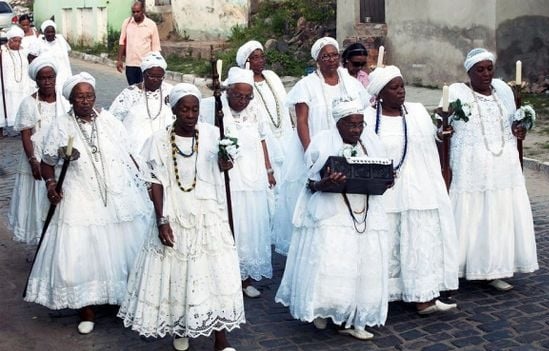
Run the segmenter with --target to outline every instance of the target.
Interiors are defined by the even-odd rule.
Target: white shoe
[[[508,283],[503,280],[499,279],[496,279],[489,282],[489,285],[493,287],[499,291],[508,291],[512,289],[513,289],[513,285],[512,285]]]
[[[322,330],[326,329],[327,327],[327,319],[325,318],[318,317],[313,320],[313,324],[317,329]]]
[[[92,332],[94,328],[94,322],[90,321],[81,321],[78,326],[78,332],[81,334],[88,334]]]
[[[373,334],[365,330],[361,329],[350,328],[348,329],[341,329],[337,331],[341,334],[351,336],[360,340],[368,340],[373,338],[374,336]]]
[[[250,285],[246,286],[248,287],[242,289],[245,295],[250,298],[256,298],[260,296],[261,294],[261,292],[254,287]]]
[[[189,339],[185,337],[174,337],[173,342],[173,348],[178,351],[185,351],[189,349]]]
[[[418,311],[418,314],[423,315],[428,315],[437,312],[442,312],[457,308],[457,304],[453,303],[454,304],[447,304],[442,302],[436,299],[434,304],[423,309]]]
[[[219,351],[236,351],[236,349],[232,347],[227,347],[221,350]]]

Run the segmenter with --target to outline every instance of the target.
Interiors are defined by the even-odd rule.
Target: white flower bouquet
[[[514,115],[514,120],[518,122],[525,128],[529,130],[535,125],[536,115],[535,111],[531,105],[525,105],[517,109]]]
[[[340,156],[342,156],[346,158],[355,157],[358,155],[358,151],[356,148],[356,146],[353,146],[345,143],[340,153]]]
[[[238,143],[238,139],[234,137],[229,136],[225,136],[224,138],[219,141],[219,147],[218,156],[226,160],[235,160],[238,156],[240,147]]]

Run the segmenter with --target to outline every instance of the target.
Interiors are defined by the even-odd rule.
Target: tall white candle
[[[384,54],[384,50],[385,52],[384,46],[380,46],[378,50],[378,54],[377,67],[379,67],[383,66]]]
[[[218,59],[216,63],[217,72],[219,76],[219,79],[221,79],[222,73],[222,63],[223,63],[221,59]]]
[[[449,89],[447,85],[446,84],[443,86],[442,93],[443,91],[442,100],[442,111],[444,112],[448,112],[449,106]]]
[[[70,157],[72,155],[73,147],[73,141],[74,137],[73,136],[69,136],[68,143],[66,148],[66,152],[65,153],[67,157]]]
[[[516,63],[516,75],[515,82],[517,86],[521,86],[522,84],[522,62],[519,60],[517,60]]]

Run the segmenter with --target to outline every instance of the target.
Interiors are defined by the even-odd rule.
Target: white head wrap
[[[364,107],[360,100],[356,99],[350,100],[341,100],[337,99],[333,101],[332,115],[336,123],[341,119],[350,115],[357,114],[363,114]]]
[[[143,59],[140,66],[142,72],[146,71],[148,69],[155,67],[159,67],[163,69],[164,70],[166,70],[167,66],[167,64],[165,60],[159,52],[149,52]]]
[[[17,37],[23,38],[25,35],[23,30],[17,25],[12,25],[8,31],[7,30],[6,36],[8,40],[12,38]]]
[[[42,33],[44,33],[47,27],[52,26],[56,31],[56,25],[54,21],[50,20],[47,20],[42,23],[40,28]]]
[[[172,88],[169,94],[169,103],[172,108],[177,104],[180,99],[188,95],[195,96],[200,102],[201,98],[201,93],[198,88],[194,85],[189,83],[179,83]]]
[[[376,69],[373,72],[369,74],[369,83],[367,87],[368,93],[372,95],[378,95],[381,90],[393,79],[397,77],[403,77],[399,68],[395,66],[390,65],[388,66],[374,68]]]
[[[82,83],[89,83],[95,89],[95,78],[86,72],[81,72],[81,73],[74,75],[70,77],[65,81],[63,85],[62,92],[63,95],[68,101],[72,91],[77,84]]]
[[[328,37],[323,37],[319,39],[318,39],[313,45],[311,49],[311,54],[312,58],[316,61],[318,58],[320,52],[325,46],[330,45],[334,46],[339,53],[339,47],[338,43],[334,38]]]
[[[249,41],[240,47],[237,52],[236,57],[236,62],[240,68],[244,68],[247,60],[252,52],[258,49],[264,51],[264,49],[261,43],[257,41],[253,40]]]
[[[28,69],[28,73],[31,79],[35,81],[38,73],[40,70],[46,67],[51,67],[57,74],[57,70],[56,60],[53,56],[47,53],[44,53],[35,58],[29,65]]]
[[[228,77],[226,81],[225,82],[226,85],[230,85],[238,83],[244,83],[253,86],[254,82],[254,76],[253,71],[244,69],[237,67],[231,67],[228,72]]]
[[[466,59],[464,63],[464,66],[467,72],[477,63],[483,61],[488,60],[492,62],[493,63],[495,63],[495,55],[483,48],[475,48],[470,51],[467,55]]]

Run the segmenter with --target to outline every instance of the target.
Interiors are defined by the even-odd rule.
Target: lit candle
[[[449,104],[449,89],[447,85],[446,84],[443,86],[442,93],[443,91],[442,100],[442,111],[444,112],[448,112]]]
[[[385,52],[384,46],[380,46],[378,50],[378,54],[377,67],[379,67],[383,66],[384,54],[384,50]]]
[[[66,152],[65,153],[67,157],[70,157],[72,155],[73,147],[73,136],[69,136],[68,143],[66,148]]]
[[[517,60],[516,63],[516,77],[515,81],[516,85],[520,87],[522,84],[522,62],[519,60]]]
[[[220,80],[221,79],[222,73],[222,63],[223,63],[221,59],[218,59],[216,65],[217,63],[217,72],[219,76]]]

